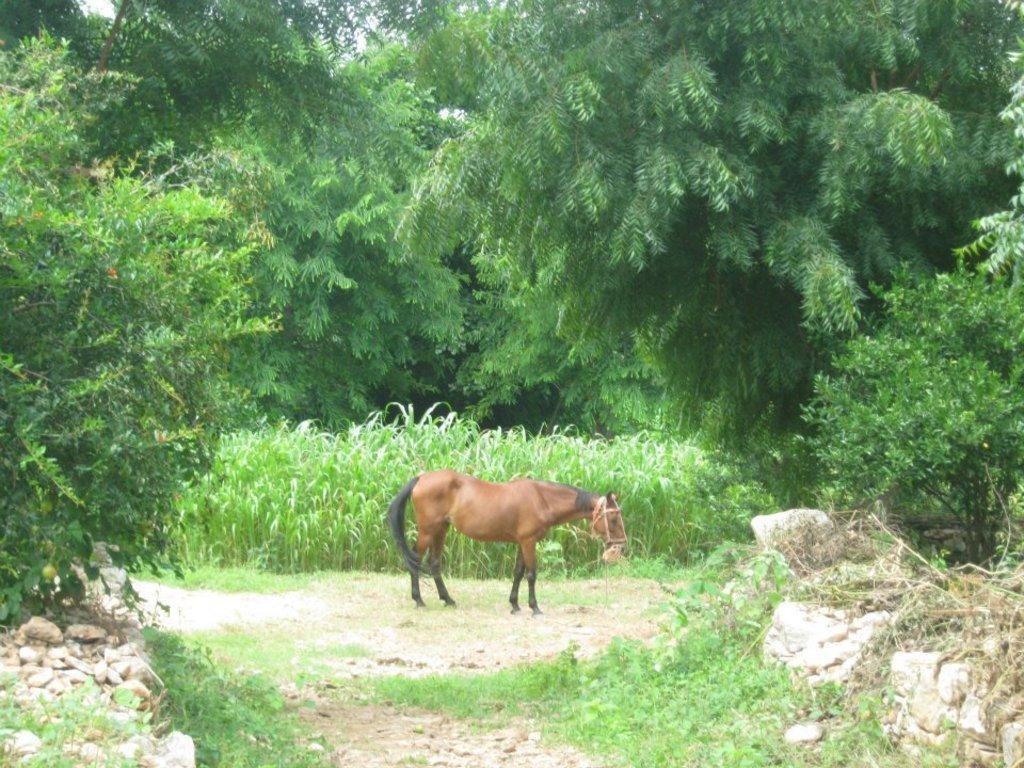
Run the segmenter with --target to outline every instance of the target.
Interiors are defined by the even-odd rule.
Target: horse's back
[[[519,513],[532,493],[531,488],[534,481],[523,478],[504,483],[493,483],[448,469],[422,474],[413,491],[412,499],[418,518],[448,520],[462,533],[481,540],[514,540],[520,522]]]

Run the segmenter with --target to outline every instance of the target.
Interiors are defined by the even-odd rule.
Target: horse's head
[[[605,562],[613,562],[620,559],[627,543],[627,539],[621,509],[614,493],[609,493],[596,499],[592,512],[592,534],[603,541],[605,545],[605,552],[603,558]]]

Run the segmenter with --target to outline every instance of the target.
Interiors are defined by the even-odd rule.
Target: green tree
[[[1010,136],[996,116],[1011,78],[1005,51],[1020,27],[1015,14],[996,0],[919,0],[903,3],[744,0],[733,3],[605,0],[580,8],[551,0],[520,0],[486,16],[451,24],[426,38],[421,59],[445,92],[472,89],[455,104],[467,110],[466,131],[440,147],[403,224],[403,235],[419,249],[447,251],[461,242],[474,250],[481,275],[497,290],[558,305],[560,335],[575,347],[594,335],[640,346],[692,409],[712,408],[736,432],[767,413],[782,425],[795,425],[814,374],[834,343],[878,307],[864,292],[871,280],[886,283],[901,264],[927,272],[952,268],[951,249],[967,240],[971,221],[1007,192],[999,170],[1009,156]],[[469,76],[446,73],[437,51],[471,51],[479,73]]]
[[[21,47],[16,54],[0,54],[0,486],[0,620],[15,618],[21,601],[52,596],[57,578],[65,596],[81,587],[70,567],[75,560],[87,563],[96,540],[112,544],[114,561],[127,565],[156,561],[165,546],[173,496],[185,480],[204,466],[206,450],[217,429],[234,410],[238,395],[227,375],[230,349],[237,339],[263,330],[262,321],[244,318],[250,308],[244,281],[252,250],[250,222],[240,218],[225,199],[206,193],[193,179],[152,176],[97,158],[85,138],[96,115],[89,107],[117,96],[125,84],[118,79],[99,80],[73,68],[44,39]]]
[[[849,500],[895,493],[898,504],[917,513],[938,512],[954,515],[966,526],[969,557],[977,563],[993,554],[1000,525],[1005,524],[1011,497],[1024,479],[1024,306],[1004,285],[976,276],[959,273],[922,280],[918,286],[898,285],[885,295],[886,315],[876,334],[852,340],[836,360],[834,373],[817,377],[815,397],[806,415],[816,429],[815,450],[827,470],[827,479]]]

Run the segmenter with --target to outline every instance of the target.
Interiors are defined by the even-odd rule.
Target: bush
[[[818,431],[814,446],[837,488],[849,499],[892,493],[903,503],[919,507],[919,511],[952,514],[966,527],[968,556],[978,562],[994,553],[999,526],[1007,516],[1009,500],[1024,476],[1024,308],[1018,294],[974,276],[955,273],[913,285],[901,284],[885,296],[889,312],[875,335],[854,339],[836,361],[834,374],[817,378],[815,398],[806,415]]]
[[[523,430],[482,430],[473,421],[452,415],[442,419],[426,415],[418,420],[410,411],[391,423],[380,414],[339,434],[324,433],[307,426],[238,433],[224,437],[210,474],[192,486],[181,501],[180,551],[188,564],[253,565],[290,572],[330,568],[391,569],[401,564],[383,519],[389,501],[409,479],[428,470],[452,468],[497,482],[527,476],[575,484],[600,493],[613,490],[621,495],[632,554],[680,558],[722,540],[747,537],[749,517],[772,508],[772,498],[757,484],[748,481],[721,456],[673,439],[641,434],[605,440],[559,431],[546,435],[532,435]],[[445,553],[448,569],[463,576],[492,576],[511,571],[513,548],[479,544],[461,535],[451,535]],[[561,565],[571,568],[597,562],[601,550],[576,525],[553,528],[546,567],[552,568],[551,555],[563,557]]]
[[[117,96],[123,85],[113,77],[94,79],[70,68],[61,54],[44,41],[27,43],[15,54],[0,54],[0,475],[0,621],[14,619],[24,599],[41,600],[82,588],[70,567],[76,559],[87,564],[95,541],[109,542],[115,562],[126,565],[154,560],[165,547],[174,494],[185,477],[202,468],[212,426],[222,418],[235,397],[225,379],[229,340],[260,329],[260,322],[242,320],[247,304],[243,278],[249,255],[247,240],[227,203],[188,184],[126,173],[110,162],[95,163],[83,135],[93,117],[89,106]]]

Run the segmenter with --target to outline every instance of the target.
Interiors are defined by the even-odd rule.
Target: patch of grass
[[[285,701],[273,683],[262,675],[243,675],[227,672],[217,666],[204,650],[187,644],[176,636],[147,629],[146,639],[152,654],[155,669],[167,685],[167,696],[162,705],[161,715],[169,718],[174,727],[192,736],[196,743],[197,764],[206,768],[327,768],[329,763],[325,753],[309,751],[306,741],[308,736],[295,713],[286,708]]]
[[[525,475],[577,485],[602,493],[612,489],[620,494],[633,556],[658,556],[678,560],[726,538],[746,537],[749,517],[774,506],[771,496],[721,456],[680,440],[644,434],[605,439],[556,430],[551,434],[533,435],[521,430],[482,430],[472,421],[453,416],[416,418],[407,410],[394,422],[377,415],[336,435],[305,427],[283,427],[228,435],[222,440],[210,473],[187,491],[179,503],[181,523],[176,534],[176,551],[187,564],[243,565],[286,573],[328,569],[395,570],[400,562],[383,517],[391,499],[408,480],[428,470],[450,467],[490,480],[503,481]],[[453,534],[445,553],[449,571],[453,575],[482,577],[511,573],[514,557],[513,548],[490,546]],[[596,564],[601,553],[582,524],[556,527],[546,545],[547,572]]]

